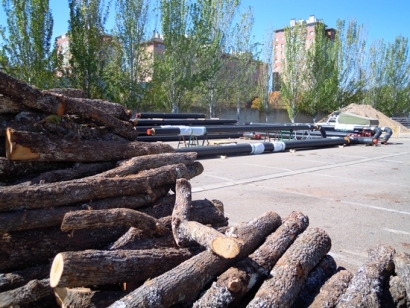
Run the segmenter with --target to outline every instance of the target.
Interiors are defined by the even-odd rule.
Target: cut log
[[[125,160],[118,162],[116,167],[101,174],[101,176],[107,177],[126,176],[131,174],[135,174],[141,171],[146,170],[162,167],[162,166],[175,164],[180,163],[187,165],[194,163],[198,153],[192,152],[189,153],[166,153],[158,154],[146,155],[135,157]]]
[[[11,273],[0,274],[0,292],[11,290],[22,286],[26,284],[30,281],[35,279],[40,280],[44,279],[49,278],[50,268],[51,268],[51,264],[52,263],[34,267],[30,267],[20,271],[11,272]]]
[[[194,307],[230,307],[238,305],[241,300],[258,282],[267,277],[269,273],[275,264],[296,238],[301,233],[308,227],[309,221],[308,217],[300,212],[294,211],[288,216],[277,230],[266,238],[265,242],[254,252],[246,258],[239,262],[222,274],[202,296],[199,300],[194,303]]]
[[[46,228],[0,234],[0,272],[8,272],[50,263],[57,253],[64,251],[71,251],[89,249],[102,249],[120,237],[127,231],[127,227],[117,227],[98,232],[95,230],[77,230],[70,234],[65,233],[59,230],[59,227]]]
[[[167,194],[170,188],[161,186],[157,188],[153,188],[151,193],[132,196],[125,196],[93,200],[88,203],[80,203],[75,205],[44,209],[22,210],[1,213],[0,218],[0,233],[33,229],[38,228],[42,228],[56,226],[60,226],[66,213],[82,210],[97,210],[113,208],[132,208],[136,209],[150,204],[159,198]]]
[[[47,90],[49,92],[55,93],[70,97],[77,98],[86,98],[84,91],[79,89],[71,88],[55,88]]]
[[[61,308],[99,308],[108,306],[120,298],[130,293],[126,291],[94,291],[90,289],[86,288],[55,288],[56,295],[56,299],[57,297]]]
[[[13,120],[14,122],[14,115],[2,115],[0,112],[0,137],[4,137],[6,134],[6,128],[9,127],[10,123],[12,123]],[[1,105],[1,101],[0,102],[0,107]],[[1,99],[1,95],[0,98]]]
[[[167,248],[169,249],[133,250],[116,250],[112,251],[98,250],[92,250],[73,252],[63,252],[56,255],[53,261],[50,273],[50,283],[51,287],[71,287],[110,284],[120,283],[130,281],[144,281],[147,279],[155,277],[173,268],[198,253],[198,250]]]
[[[67,162],[63,161],[57,162],[38,162],[16,161],[11,161],[4,157],[0,157],[0,182],[8,183],[12,182],[21,177],[34,174],[38,174],[40,173],[58,169],[69,168],[73,166],[74,162]]]
[[[52,95],[44,95],[40,90],[33,88],[27,84],[8,75],[0,71],[0,91],[3,95],[8,97],[12,100],[21,103],[27,107],[38,110],[42,111],[49,114],[63,115],[65,111],[65,106],[63,100],[58,101],[49,97]]]
[[[381,307],[386,308],[406,308],[410,307],[410,301],[407,305],[407,295],[405,287],[403,282],[401,278],[397,276],[390,276],[386,282],[383,287],[383,292],[381,302]]]
[[[166,248],[176,248],[178,247],[175,241],[171,232],[165,236],[159,237],[149,237],[140,230],[135,228],[131,227],[127,232],[114,243],[107,248],[110,250],[138,250]]]
[[[353,274],[347,270],[341,269],[327,280],[316,297],[312,303],[309,307],[312,308],[321,308],[325,307],[332,308],[336,307],[337,302],[339,298],[346,290],[349,284]]]
[[[38,176],[26,182],[19,183],[19,184],[30,185],[38,184],[51,183],[62,181],[66,181],[96,175],[100,173],[104,172],[115,167],[115,162],[110,161],[108,162],[86,163],[76,163],[73,167],[64,169],[54,170],[42,173]]]
[[[331,241],[326,232],[318,228],[307,228],[295,241],[278,261],[271,271],[269,278],[265,280],[254,297],[247,307],[290,307],[294,301],[309,273],[329,251],[331,247]]]
[[[66,213],[61,224],[61,230],[66,232],[68,231],[81,229],[104,228],[110,228],[116,226],[120,226],[135,227],[149,234],[158,235],[164,235],[170,231],[158,220],[150,216],[135,210],[120,208],[115,209],[99,210],[85,210]]]
[[[166,166],[146,171],[140,174],[126,177],[112,178],[99,177],[98,175],[81,179],[47,184],[42,184],[30,186],[18,185],[6,187],[0,191],[0,212],[16,210],[44,208],[48,208],[68,205],[74,203],[87,201],[95,199],[114,197],[121,195],[135,195],[143,193],[150,193],[152,188],[175,183],[178,178],[185,178],[190,179],[202,173],[203,167],[198,161],[191,165],[178,164]]]
[[[407,300],[410,304],[410,255],[406,253],[402,252],[399,252],[395,254],[393,259],[395,267],[395,271],[398,277],[402,280],[407,293]]]
[[[295,301],[292,305],[292,308],[307,308],[312,303],[314,299],[319,293],[321,288],[324,284],[328,278],[335,274],[337,268],[336,263],[332,256],[326,255],[316,266],[309,274],[306,280],[302,286],[300,291]]]
[[[190,210],[192,205],[191,186],[188,180],[184,179],[178,179],[176,182],[176,200],[174,209],[172,215],[172,230],[176,243],[181,247],[196,243],[207,249],[211,249],[215,253],[225,258],[235,258],[239,253],[240,245],[232,238],[228,237],[214,229],[194,221],[188,221]]]
[[[368,251],[368,259],[365,264],[361,267],[353,277],[345,293],[340,296],[338,303],[336,307],[340,308],[349,307],[380,307],[380,301],[384,283],[393,272],[394,268],[393,257],[395,253],[394,249],[387,245],[377,245]]]
[[[227,259],[216,255],[209,251],[204,251],[163,274],[147,281],[143,285],[109,307],[169,307],[175,304],[186,304],[194,302],[203,288],[213,279],[218,275],[223,272],[236,262],[245,257],[257,247],[264,239],[268,235],[274,231],[280,224],[280,218],[275,212],[268,212],[261,216],[248,222],[235,227],[232,227],[226,232],[228,236],[235,236],[241,244],[240,254],[234,259]]]
[[[41,280],[33,280],[28,283],[22,287],[13,290],[0,293],[0,307],[7,307],[21,305],[30,303],[53,294],[53,290],[50,286],[50,281],[48,278]]]
[[[0,114],[16,114],[24,110],[28,109],[24,104],[20,103],[19,102],[18,100],[14,100],[9,97],[2,94],[0,94]]]
[[[137,141],[131,142],[98,141],[90,140],[76,140],[74,137],[69,140],[50,134],[21,131],[11,129],[7,129],[6,134],[6,153],[9,160],[49,161],[64,161],[87,162],[105,161],[126,159],[132,157],[152,154],[167,153],[175,152],[169,144],[150,143]]]

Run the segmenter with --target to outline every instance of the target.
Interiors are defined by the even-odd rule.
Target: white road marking
[[[399,230],[390,229],[388,228],[384,228],[385,231],[397,234],[410,235],[410,232],[403,231]]]

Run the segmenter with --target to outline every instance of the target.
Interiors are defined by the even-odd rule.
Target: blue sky
[[[282,28],[288,25],[291,18],[306,19],[311,15],[315,15],[316,19],[321,19],[330,27],[335,27],[337,18],[348,21],[354,19],[365,26],[369,43],[374,40],[383,39],[387,42],[393,42],[396,36],[401,35],[410,39],[410,0],[242,0],[242,7],[252,6],[254,13],[254,32],[255,40],[259,42],[265,42],[267,30]],[[56,36],[63,34],[67,31],[68,9],[68,1],[62,0],[50,0],[50,5],[55,23],[54,28],[53,35]],[[6,25],[6,20],[2,5],[0,8],[0,25]],[[112,24],[106,24],[108,29],[112,29]]]

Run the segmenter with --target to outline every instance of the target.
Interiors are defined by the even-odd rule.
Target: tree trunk
[[[294,308],[307,308],[313,301],[319,292],[321,287],[326,281],[331,276],[336,273],[337,266],[335,261],[332,256],[326,255],[318,264],[308,275],[306,280],[302,286],[300,291],[295,301],[292,306]]]
[[[9,183],[14,181],[19,178],[29,175],[36,174],[53,170],[72,167],[74,163],[72,162],[61,161],[57,162],[39,162],[17,161],[11,161],[4,157],[0,157],[0,182]]]
[[[148,237],[145,233],[140,230],[136,228],[131,227],[126,233],[115,242],[109,246],[108,250],[144,250],[148,249],[171,248],[176,248],[178,247],[175,241],[171,232],[165,236],[159,237]]]
[[[59,230],[59,226],[58,227],[44,228],[0,234],[0,272],[14,271],[17,270],[49,263],[55,255],[62,251],[71,251],[89,249],[102,249],[123,235],[128,229],[124,227],[117,227],[103,231],[99,230],[77,230],[70,234],[65,233]]]
[[[0,233],[50,227],[56,226],[60,226],[66,213],[82,210],[97,210],[113,208],[132,208],[136,209],[151,204],[160,197],[164,196],[169,191],[169,187],[159,187],[152,189],[151,195],[143,194],[132,196],[122,196],[97,200],[92,200],[88,203],[81,203],[74,205],[43,209],[25,210],[21,210],[9,212],[4,212],[0,214]]]
[[[144,155],[175,152],[171,145],[165,144],[141,142],[137,141],[131,142],[124,142],[89,140],[76,140],[74,137],[69,140],[50,134],[20,131],[15,130],[8,128],[6,132],[6,155],[9,160],[49,161],[62,161],[89,162],[119,160]]]
[[[13,290],[0,293],[0,307],[7,307],[20,305],[29,303],[48,296],[53,293],[53,289],[50,286],[50,279],[49,278],[41,280],[33,280],[28,283],[22,287]]]
[[[150,216],[135,210],[120,208],[115,209],[99,210],[85,210],[66,213],[61,225],[61,230],[67,232],[67,231],[91,228],[89,229],[102,228],[110,228],[116,226],[124,226],[137,228],[149,234],[156,235],[164,235],[170,231],[158,220]]]
[[[328,235],[322,230],[318,228],[307,228],[295,241],[278,261],[271,271],[270,276],[260,287],[253,300],[249,303],[248,307],[290,307],[294,301],[309,273],[328,252],[331,247],[331,241]]]
[[[67,288],[57,288],[56,293],[58,293],[56,297],[60,303],[60,308],[99,308],[108,306],[120,298],[128,294],[130,292],[124,291],[94,291],[90,289],[86,288],[75,288],[71,289]]]
[[[243,260],[239,262],[222,274],[218,278],[199,300],[194,303],[194,307],[231,307],[239,304],[241,300],[258,282],[267,277],[269,273],[275,264],[297,237],[301,233],[308,227],[309,220],[307,216],[299,212],[295,211],[288,216],[277,230],[266,238],[265,242],[253,253]]]
[[[26,284],[30,281],[35,279],[40,280],[47,278],[49,278],[51,263],[34,267],[30,267],[23,270],[12,272],[10,273],[0,274],[0,292],[11,290],[22,286]]]
[[[358,271],[353,277],[345,293],[340,297],[336,307],[340,308],[351,307],[380,307],[380,300],[383,288],[382,287],[387,278],[392,274],[394,268],[393,257],[395,252],[392,247],[385,245],[378,245],[368,250],[368,260]]]
[[[403,282],[406,290],[407,296],[407,300],[410,304],[410,255],[406,253],[402,252],[397,252],[399,253],[396,253],[393,260],[394,262],[395,267],[395,271],[397,275]]]
[[[319,294],[315,298],[309,308],[321,308],[325,307],[332,308],[336,307],[337,302],[340,296],[345,293],[348,286],[353,275],[347,270],[340,270],[326,281],[326,282],[320,290]]]
[[[191,303],[195,301],[201,291],[209,282],[236,262],[245,257],[257,247],[264,239],[268,235],[274,231],[280,223],[280,218],[275,212],[268,212],[263,215],[247,223],[242,224],[236,227],[232,227],[225,233],[229,236],[235,236],[241,244],[239,255],[233,259],[227,259],[216,255],[210,251],[205,251],[195,256],[176,267],[161,275],[147,281],[140,287],[109,307],[169,307],[175,304]]]
[[[27,110],[28,108],[17,100],[11,99],[10,97],[6,96],[0,94],[0,114],[16,114],[24,110]]]
[[[95,250],[63,252],[56,255],[53,261],[50,273],[50,285],[53,287],[71,287],[120,283],[130,281],[144,281],[147,279],[155,277],[175,267],[179,264],[195,255],[195,250],[169,248],[167,249],[136,250],[117,250],[111,251]]]
[[[172,229],[175,241],[181,247],[196,243],[207,249],[211,249],[216,254],[226,258],[235,258],[239,253],[240,245],[232,238],[228,237],[212,228],[206,226],[197,222],[186,220],[189,218],[192,204],[191,190],[191,186],[188,180],[184,179],[178,179],[176,182],[176,200],[174,209],[172,215]]]
[[[145,193],[150,193],[153,187],[174,184],[178,178],[185,178],[190,179],[198,175],[203,171],[203,167],[198,161],[193,164],[188,166],[182,164],[170,165],[146,171],[140,174],[129,176],[128,177],[110,178],[95,176],[79,179],[69,181],[31,186],[18,185],[6,187],[0,191],[0,211],[10,211],[15,210],[57,207],[90,200],[114,197],[121,195],[135,195]],[[31,200],[30,204],[26,200]]]
[[[117,167],[107,171],[101,174],[101,176],[107,177],[126,176],[131,174],[135,174],[141,171],[146,170],[157,168],[167,165],[182,163],[186,165],[193,164],[198,154],[194,152],[188,152],[186,153],[169,153],[145,155],[131,158],[126,160],[121,161],[117,163]]]

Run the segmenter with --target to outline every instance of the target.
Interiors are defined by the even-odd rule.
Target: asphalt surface
[[[329,254],[333,256],[338,266],[345,267],[354,273],[367,259],[367,250],[377,244],[386,244],[392,246],[395,250],[410,253],[410,134],[398,138],[392,137],[387,145],[369,146],[362,145],[338,146],[327,148],[290,151],[255,155],[230,156],[224,157],[219,156],[198,160],[204,165],[204,172],[191,180],[193,195],[193,200],[208,199],[217,199],[223,202],[225,211],[231,226],[254,219],[267,211],[274,211],[284,218],[294,211],[300,211],[309,217],[309,226],[322,228],[328,233],[332,241],[332,247]],[[237,140],[232,141],[243,143],[256,143],[261,141]]]

